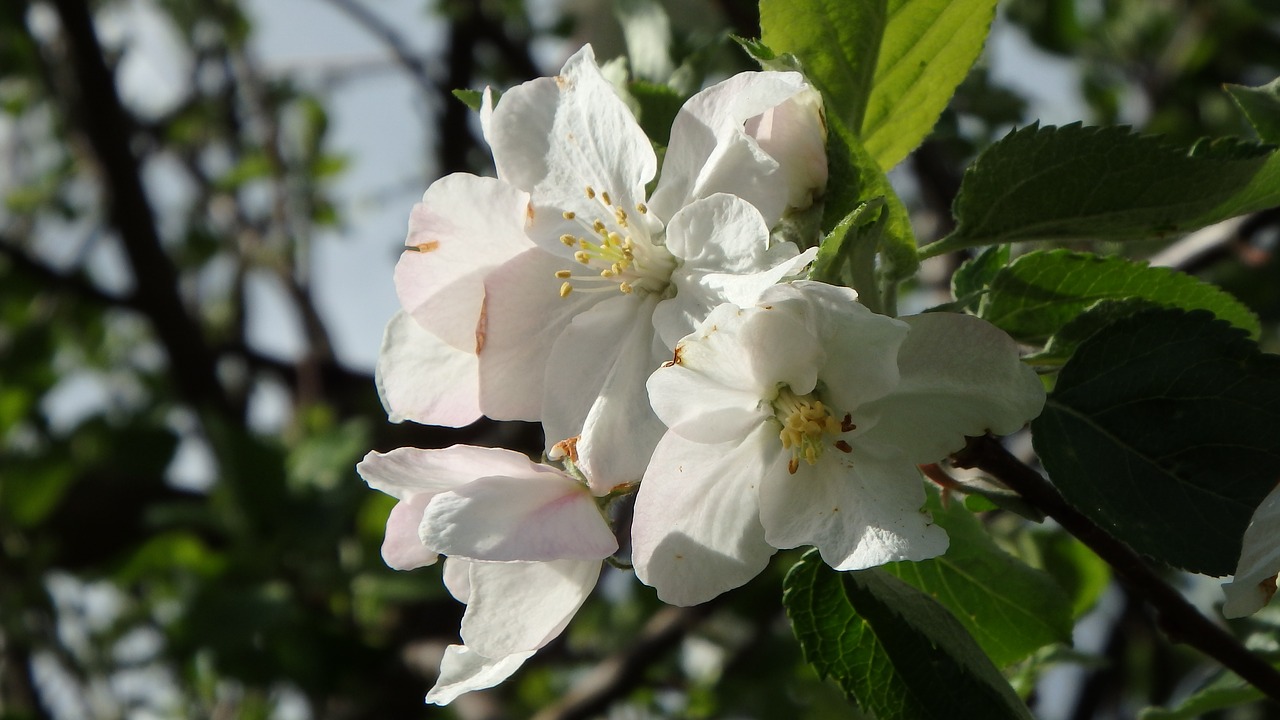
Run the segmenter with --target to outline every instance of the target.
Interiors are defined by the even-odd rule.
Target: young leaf
[[[1204,311],[1147,310],[1109,325],[1084,342],[1064,368],[1041,416],[1032,425],[1036,450],[1055,484],[1069,502],[1137,550],[1179,568],[1217,576],[1232,574],[1241,550],[1241,539],[1255,508],[1274,486],[1280,451],[1280,357],[1262,354],[1246,334]]]
[[[919,145],[931,131],[959,85],[981,52],[995,13],[996,0],[890,0],[886,24],[860,134],[869,154],[886,170],[894,166]]]
[[[1236,85],[1226,85],[1225,89],[1240,108],[1263,141],[1280,145],[1280,77],[1270,83],[1259,88]]]
[[[841,123],[833,118],[829,122],[828,145],[829,178],[827,195],[822,223],[823,230],[830,233],[846,218],[865,202],[878,197],[884,198],[887,213],[880,248],[884,259],[879,273],[893,282],[913,275],[919,265],[915,241],[909,215],[883,172],[870,157],[855,136]]]
[[[1224,671],[1210,682],[1173,708],[1146,708],[1139,715],[1137,720],[1196,720],[1216,711],[1237,707],[1263,700],[1265,696],[1259,689],[1249,684],[1233,673]]]
[[[1088,128],[1075,124],[1059,128],[1032,126],[1013,132],[984,151],[966,172],[953,208],[957,223],[954,233],[927,248],[926,257],[963,248],[1016,241],[1081,239],[1131,240],[1167,236],[1200,228],[1227,218],[1280,205],[1280,159],[1272,147],[1230,140],[1199,144],[1190,148],[1173,146],[1156,137],[1137,135],[1122,127]]]
[[[1260,330],[1258,321],[1251,311],[1228,293],[1196,278],[1167,268],[1155,267],[1118,257],[1106,257],[1063,250],[1033,252],[1018,258],[995,275],[980,306],[979,315],[1019,340],[1032,343],[1041,342],[1058,332],[1087,308],[1102,300],[1136,300],[1188,310],[1205,309],[1256,337]]]
[[[976,311],[980,304],[983,296],[999,271],[1009,263],[1010,253],[1008,246],[998,245],[986,249],[978,256],[963,263],[952,276],[952,291],[958,305],[966,310]]]
[[[821,243],[809,276],[812,280],[855,288],[858,292],[861,302],[874,312],[882,312],[875,274],[875,257],[884,234],[888,213],[884,212],[885,202],[883,197],[877,197],[861,204],[825,236]]]
[[[1073,624],[1070,604],[1061,587],[1048,575],[1025,564],[997,547],[984,527],[957,502],[944,509],[934,495],[929,506],[935,523],[947,530],[951,543],[945,555],[920,562],[897,562],[885,566],[885,570],[927,594],[951,611],[997,667],[1005,667],[1023,659],[1039,648],[1055,642],[1070,643]]]
[[[955,618],[926,595],[879,569],[840,573],[825,566],[815,550],[810,552],[787,574],[783,602],[806,657],[822,676],[832,676],[860,707],[881,720],[918,720],[926,717],[949,720],[997,720],[1032,717],[1008,684]]]
[[[644,81],[634,81],[628,84],[628,90],[639,106],[638,120],[642,128],[651,140],[663,146],[668,145],[672,124],[686,98],[676,90],[668,86]]]
[[[838,119],[851,129],[861,128],[877,65],[877,58],[886,21],[886,0],[860,0],[854,3],[843,0],[760,0],[759,9],[763,44],[775,52],[795,54],[804,65],[806,74],[823,94],[828,115]]]
[[[454,89],[451,94],[460,101],[473,111],[479,112],[483,101],[483,92],[470,89]]]

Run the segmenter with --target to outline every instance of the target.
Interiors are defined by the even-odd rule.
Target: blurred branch
[[[1118,577],[1139,597],[1157,611],[1162,629],[1172,640],[1190,645],[1222,664],[1274,700],[1280,701],[1280,672],[1243,646],[1240,641],[1204,616],[1179,593],[1155,573],[1137,553],[1073,507],[1045,477],[1015,457],[993,437],[969,438],[967,446],[952,457],[957,467],[981,469],[1003,482],[1085,544],[1114,569]]]
[[[127,307],[137,310],[142,310],[135,295],[115,295],[105,292],[80,273],[61,272],[38,261],[31,257],[19,247],[17,241],[0,234],[0,256],[8,260],[11,266],[20,272],[34,277],[43,283],[59,290],[66,291],[83,299],[109,306]]]
[[[385,44],[398,63],[408,72],[425,97],[430,98],[447,93],[432,78],[426,66],[410,49],[399,33],[377,15],[356,0],[326,0],[329,4],[342,11]]]
[[[213,357],[208,349],[200,325],[187,313],[178,291],[179,279],[177,268],[163,250],[151,207],[141,184],[138,159],[131,152],[131,124],[116,92],[114,78],[106,66],[87,3],[80,0],[54,0],[54,6],[61,21],[69,57],[68,70],[75,86],[67,115],[85,136],[102,170],[109,217],[119,231],[134,278],[137,306],[149,319],[168,356],[169,369],[184,400],[199,409],[233,417],[238,414],[219,382]]]

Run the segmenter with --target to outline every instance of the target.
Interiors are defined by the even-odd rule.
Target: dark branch
[[[1078,511],[1063,498],[1047,479],[1012,455],[995,439],[989,437],[971,438],[965,448],[953,457],[958,467],[978,468],[996,477],[1056,521],[1066,530],[1089,547],[1113,568],[1121,581],[1139,597],[1156,610],[1162,627],[1172,640],[1190,645],[1216,660],[1273,699],[1280,702],[1280,672],[1246,648],[1232,635],[1205,617],[1178,592],[1156,574],[1137,553]]]

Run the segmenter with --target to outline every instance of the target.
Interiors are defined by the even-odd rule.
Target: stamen
[[[612,204],[609,192],[605,191],[600,194],[601,198],[606,206],[611,206]]]
[[[646,204],[642,202],[636,203],[636,210],[642,214],[648,214],[648,208]]]
[[[585,189],[586,197],[589,199],[594,199],[596,196],[596,192],[592,186],[587,185]]]
[[[572,246],[577,243],[577,239],[573,236],[568,234],[560,235],[561,242],[567,246]]]
[[[562,279],[566,279],[570,278],[572,274],[570,270],[561,270],[555,272],[555,277]]]
[[[572,211],[564,211],[562,214],[563,218],[567,220],[574,220],[576,217],[576,213]]]
[[[560,297],[563,298],[567,297],[572,291],[573,287],[570,282],[566,281],[561,286],[559,292]]]
[[[586,251],[581,250],[574,253],[574,259],[578,262],[584,264],[589,264],[590,260],[590,257]]]
[[[624,209],[620,208],[615,208],[615,218],[619,225],[625,228],[627,224],[627,214]]]
[[[633,292],[633,287],[628,283],[624,281],[619,284],[619,290],[625,294],[629,294]]]

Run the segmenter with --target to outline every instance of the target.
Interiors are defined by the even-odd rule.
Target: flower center
[[[642,220],[635,222],[626,209],[615,205],[609,191],[598,192],[588,185],[585,190],[588,199],[595,200],[602,210],[602,215],[590,221],[569,210],[562,214],[566,220],[576,221],[583,230],[582,235],[564,234],[559,239],[568,247],[575,248],[574,259],[583,267],[576,270],[559,270],[554,275],[561,280],[560,294],[563,298],[574,292],[618,291],[624,294],[663,292],[667,287],[677,261],[666,248],[652,240],[651,231],[659,223],[648,215],[648,207],[642,202],[636,204],[635,211]]]
[[[812,393],[799,397],[789,387],[783,386],[773,404],[776,419],[783,425],[779,434],[783,448],[791,450],[792,456],[788,465],[789,473],[796,474],[801,458],[809,465],[815,465],[824,450],[824,442],[829,436],[833,437],[856,429],[848,413],[839,421],[829,408]],[[853,449],[845,440],[839,439],[832,444],[839,450],[847,454]]]

